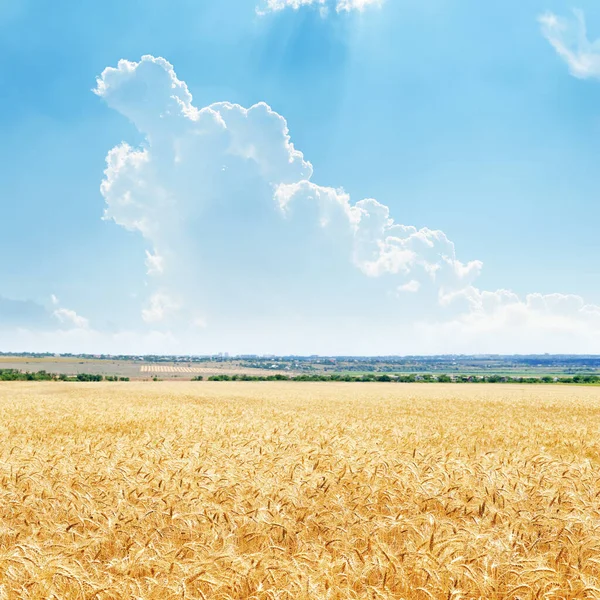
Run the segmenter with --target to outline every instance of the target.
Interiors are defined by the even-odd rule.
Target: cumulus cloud
[[[530,332],[528,347],[533,350],[534,342],[567,330],[577,337],[600,331],[599,307],[587,305],[576,296],[530,294],[523,299],[507,290],[481,291],[474,284],[483,267],[481,261],[459,259],[454,244],[442,230],[404,225],[393,217],[389,207],[371,197],[353,202],[348,192],[314,183],[312,165],[292,143],[286,120],[263,102],[247,108],[223,101],[198,109],[186,85],[166,60],[145,55],[140,62],[120,61],[116,68],[107,68],[98,79],[96,93],[135,125],[146,141],[136,149],[125,142],[110,150],[101,191],[106,203],[104,218],[142,235],[147,245],[145,257],[150,293],[141,313],[145,322],[166,327],[173,323],[184,329],[210,328],[214,323],[239,331],[240,326],[227,322],[235,315],[248,331],[251,326],[240,317],[310,321],[309,314],[322,315],[325,306],[344,308],[366,320],[373,306],[386,315],[385,328],[390,334],[401,318],[412,327],[420,311],[430,311],[417,327],[426,340],[428,323],[439,332],[448,332],[453,343],[495,331],[514,331],[516,341]],[[369,310],[347,291],[358,277],[373,293]],[[397,305],[381,303],[386,289]],[[418,304],[398,306],[418,296]],[[435,341],[421,351],[435,351]]]
[[[574,10],[572,18],[559,17],[553,13],[548,12],[539,17],[543,34],[559,55],[567,64],[572,75],[579,78],[600,78],[600,38],[592,42],[588,38],[584,13],[580,10]]]
[[[138,64],[121,60],[116,68],[107,68],[99,79],[96,91],[109,105],[130,119],[147,138],[147,145],[135,149],[124,143],[110,151],[101,191],[106,201],[105,219],[111,219],[127,229],[139,231],[153,246],[146,256],[147,270],[154,275],[176,270],[176,261],[181,260],[174,248],[190,242],[189,236],[180,237],[185,229],[217,208],[225,220],[227,212],[235,212],[233,202],[252,201],[251,193],[270,196],[270,185],[295,181],[312,176],[312,167],[294,147],[290,140],[285,120],[262,102],[248,109],[225,101],[198,110],[192,103],[192,98],[185,84],[177,78],[172,66],[164,59],[144,56]]]
[[[267,0],[257,7],[258,14],[265,14],[269,12],[277,12],[289,8],[297,10],[303,7],[307,7],[312,6],[320,9],[322,15],[326,15],[330,8],[334,8],[338,13],[343,12],[357,11],[361,12],[370,6],[381,6],[384,0]]]
[[[177,308],[191,310],[207,291],[195,286],[208,262],[224,265],[229,271],[234,265],[224,255],[247,244],[265,267],[272,267],[290,237],[276,234],[291,220],[296,234],[314,225],[335,240],[337,246],[346,249],[348,259],[368,277],[398,276],[406,280],[426,278],[447,291],[470,284],[483,267],[479,261],[460,262],[453,244],[442,231],[402,225],[393,219],[387,206],[371,198],[352,203],[346,192],[312,183],[312,166],[292,144],[285,119],[263,102],[248,108],[222,101],[198,110],[193,104],[189,89],[166,60],[145,55],[139,63],[121,60],[116,68],[107,68],[100,77],[95,92],[134,123],[147,139],[143,147],[133,148],[124,142],[109,152],[101,190],[106,202],[105,217],[126,228],[140,232],[152,246],[145,251],[147,272],[161,281],[144,314],[145,321],[156,322]],[[259,219],[240,232],[235,222],[252,216]],[[298,262],[304,258],[288,249],[286,256]],[[181,298],[177,303],[164,300],[172,293]],[[217,232],[212,244],[206,239]]]
[[[599,351],[598,336],[600,332],[600,306],[587,304],[580,296],[567,294],[529,294],[521,298],[509,290],[484,291],[470,287],[445,297],[443,302],[449,305],[464,302],[455,318],[444,321],[421,323],[416,327],[426,340],[438,345],[439,351],[492,353],[515,352],[515,348],[522,353],[594,353]]]
[[[86,329],[89,327],[89,323],[88,319],[79,315],[73,310],[65,308],[59,308],[54,310],[52,314],[59,322],[68,326],[81,329]]]
[[[317,205],[320,213],[319,221],[324,228],[332,222],[347,221],[347,229],[352,232],[352,261],[366,276],[377,277],[384,274],[405,275],[420,273],[436,281],[440,287],[447,288],[463,287],[477,277],[483,265],[479,260],[465,264],[457,259],[454,245],[441,230],[421,229],[396,223],[390,215],[389,207],[373,199],[364,199],[352,205],[349,197],[344,191],[319,186],[307,181],[292,184],[285,184],[278,187],[275,194],[279,206],[284,212],[288,211],[294,202]]]

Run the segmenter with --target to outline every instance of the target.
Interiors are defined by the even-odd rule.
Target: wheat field
[[[600,598],[600,388],[550,386],[250,383],[7,383],[0,385],[0,599],[335,599]]]

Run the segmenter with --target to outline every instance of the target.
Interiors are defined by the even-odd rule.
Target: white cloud
[[[353,205],[345,191],[319,186],[307,181],[293,184],[285,184],[278,187],[275,196],[279,206],[286,213],[291,211],[293,203],[316,204],[320,214],[318,219],[324,228],[332,222],[344,222],[352,235],[352,256],[354,264],[367,276],[376,277],[386,274],[403,274],[420,273],[445,288],[463,287],[477,277],[483,265],[479,260],[465,264],[457,259],[454,245],[441,230],[420,229],[396,223],[391,217],[388,207],[373,199],[362,200]]]
[[[142,310],[142,317],[145,322],[150,323],[155,323],[163,321],[170,315],[178,311],[181,305],[165,293],[158,292],[151,296],[148,306]]]
[[[318,8],[323,16],[327,14],[330,8],[334,8],[338,12],[363,11],[370,6],[381,6],[384,0],[265,0],[257,9],[258,14],[265,14],[269,12],[277,12],[289,8],[297,10],[303,7],[311,6]]]
[[[267,335],[263,319],[271,323],[288,322],[293,318],[305,324],[328,308],[336,315],[343,306],[359,320],[381,319],[383,330],[394,339],[410,328],[421,315],[413,347],[392,348],[379,337],[380,352],[437,352],[447,335],[450,352],[467,342],[475,349],[481,341],[505,338],[506,352],[528,348],[545,353],[544,342],[564,341],[566,345],[599,346],[600,307],[586,305],[578,296],[530,294],[523,299],[507,290],[483,291],[474,286],[483,265],[479,260],[461,261],[454,244],[443,231],[400,224],[386,205],[370,197],[353,203],[346,191],[312,183],[313,167],[292,144],[285,119],[263,102],[247,108],[226,101],[197,109],[188,88],[165,59],[146,56],[138,63],[119,61],[117,68],[107,68],[98,80],[96,93],[131,121],[146,138],[140,149],[124,143],[110,150],[101,190],[106,202],[105,218],[141,234],[147,242],[146,261],[151,292],[141,314],[144,322],[204,331],[229,328],[234,336],[260,323],[265,339]],[[345,286],[362,274],[361,293],[372,298],[368,308],[347,294]],[[387,289],[396,304],[382,307]],[[254,325],[241,317],[252,316]],[[283,334],[274,326],[274,336]],[[280,350],[295,351],[293,345]],[[415,347],[427,339],[427,346]]]
[[[248,109],[223,101],[198,110],[185,83],[178,79],[172,66],[166,60],[145,55],[139,63],[120,61],[117,68],[107,68],[98,80],[97,92],[108,104],[129,118],[147,138],[147,143],[137,150],[124,143],[109,152],[101,191],[106,201],[105,217],[128,229],[139,231],[153,246],[145,252],[148,273],[155,276],[158,294],[152,297],[142,316],[147,323],[161,321],[180,308],[192,314],[204,293],[197,269],[222,262],[229,273],[234,266],[227,256],[237,248],[245,252],[244,244],[251,244],[253,254],[263,256],[265,271],[289,240],[278,238],[277,230],[290,220],[297,234],[316,225],[347,252],[347,258],[368,277],[398,276],[405,280],[424,279],[447,291],[469,285],[483,267],[479,261],[463,263],[457,258],[454,245],[442,231],[406,226],[394,221],[387,206],[371,198],[352,203],[347,192],[312,183],[312,166],[292,144],[285,119],[263,102]],[[261,216],[253,232],[246,229],[234,233],[235,223],[251,213]],[[204,239],[217,231],[223,236],[211,245]],[[289,250],[292,261],[300,262],[303,258]],[[171,293],[180,299],[175,303],[168,299]]]
[[[89,326],[89,320],[79,315],[73,310],[65,308],[58,308],[51,313],[60,323],[80,329],[87,329]]]
[[[161,256],[155,253],[154,254],[146,250],[146,261],[147,273],[150,275],[161,275],[164,271],[164,258]]]
[[[60,306],[60,300],[52,293],[50,299],[52,305],[51,309],[31,300],[16,300],[0,297],[0,330],[4,339],[10,330],[55,331],[58,322],[63,325],[62,330],[74,328],[79,329],[88,329],[89,321],[72,310]]]
[[[574,17],[570,19],[560,17],[550,12],[546,13],[539,18],[543,34],[559,55],[567,64],[571,73],[576,77],[584,79],[589,78],[600,78],[600,39],[590,42],[587,33],[584,13],[580,10],[573,10]]]
[[[69,328],[82,329],[89,329],[89,320],[83,316],[79,315],[76,311],[60,306],[60,301],[55,294],[51,294],[50,299],[54,309],[51,313],[55,320]]]
[[[439,351],[497,353],[518,351],[522,353],[594,353],[599,351],[598,337],[600,333],[600,306],[586,304],[580,296],[563,294],[545,294],[533,293],[521,298],[508,290],[484,291],[471,287],[444,298],[446,304],[466,302],[466,306],[462,305],[456,318],[444,321],[421,323],[418,328],[425,338],[438,345]]]
[[[381,6],[384,0],[338,0],[336,5],[336,9],[338,12],[356,10],[361,11],[365,10],[368,6]]]
[[[398,291],[401,292],[416,293],[420,290],[421,286],[420,282],[416,280],[410,280],[408,283],[398,286]]]

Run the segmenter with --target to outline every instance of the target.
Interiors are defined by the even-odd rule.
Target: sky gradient
[[[201,2],[83,2],[69,8],[46,1],[9,0],[0,6],[0,123],[2,133],[0,203],[0,350],[111,353],[295,353],[299,354],[600,353],[600,285],[597,187],[600,152],[600,40],[600,6],[582,1],[576,10],[561,2],[507,3],[475,7],[449,1],[288,0]]]

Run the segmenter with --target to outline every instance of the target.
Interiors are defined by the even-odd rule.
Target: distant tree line
[[[348,374],[304,374],[293,376],[279,374],[263,376],[244,374],[221,374],[208,377],[208,381],[288,381],[311,382],[385,382],[408,383],[502,383],[537,384],[600,384],[600,375],[581,375],[554,377],[550,376],[534,377],[518,377],[499,375],[433,375],[429,374],[419,375],[414,374],[400,375],[366,373],[360,376]],[[196,381],[202,381],[203,377],[199,376],[192,379]]]
[[[425,374],[421,375],[413,374],[379,374],[367,372],[361,375],[327,373],[315,374],[303,374],[292,376],[281,374],[276,374],[263,376],[243,373],[230,375],[224,374],[209,376],[207,381],[285,381],[308,382],[384,382],[407,383],[491,383],[546,384],[600,384],[600,375],[551,376],[529,377],[498,375],[469,375]],[[50,373],[43,370],[36,372],[25,372],[14,369],[0,369],[0,381],[51,381],[84,382],[118,381],[123,382],[129,381],[130,377],[83,373],[72,375]],[[204,376],[196,376],[191,381],[204,381]],[[158,377],[154,377],[153,381],[158,381]]]
[[[50,373],[44,370],[36,372],[25,372],[14,369],[0,369],[0,381],[58,381],[81,382],[119,381],[129,381],[129,377],[123,377],[107,375],[83,373],[72,375]]]

